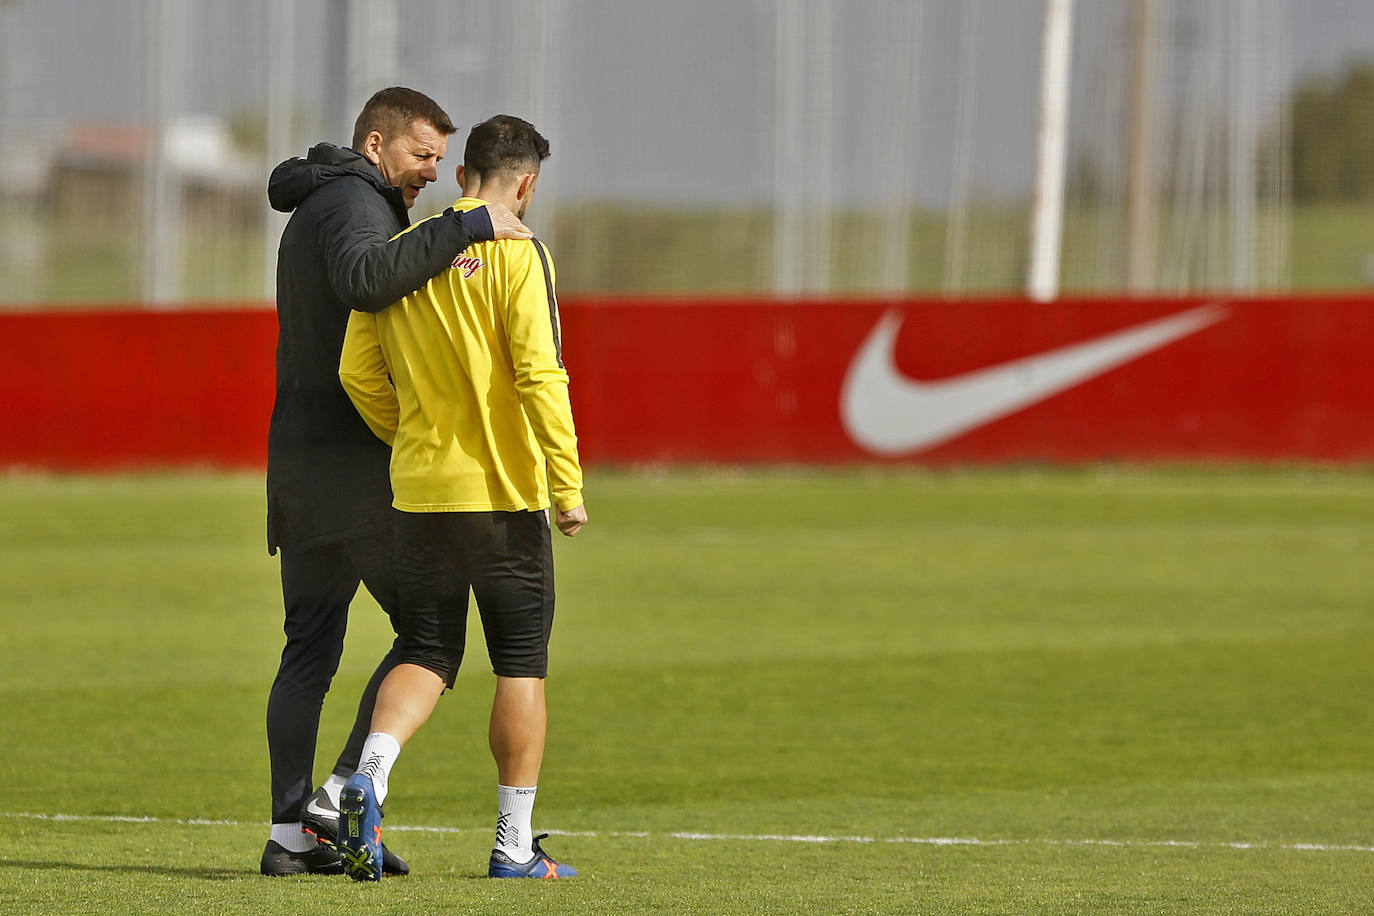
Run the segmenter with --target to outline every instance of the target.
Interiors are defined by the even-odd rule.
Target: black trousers
[[[272,824],[298,821],[304,803],[314,789],[313,770],[320,716],[324,698],[338,667],[343,648],[349,605],[361,582],[392,618],[398,605],[391,525],[379,530],[341,542],[300,550],[283,547],[280,553],[286,641],[267,705],[267,733],[271,772]],[[398,662],[399,654],[394,643],[370,679],[360,701],[354,725],[333,772],[350,775],[356,768],[370,725],[377,692],[385,676]]]

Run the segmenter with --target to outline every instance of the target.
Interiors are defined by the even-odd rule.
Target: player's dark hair
[[[389,140],[407,130],[411,123],[417,120],[426,122],[442,135],[451,135],[457,130],[446,112],[432,99],[418,91],[403,87],[390,87],[377,91],[364,106],[355,123],[351,147],[359,151],[370,132],[377,131],[384,140]]]
[[[528,122],[510,115],[497,115],[474,126],[466,143],[464,155],[464,169],[480,178],[489,177],[499,172],[511,172],[530,169],[537,171],[541,162],[550,156],[549,142]]]

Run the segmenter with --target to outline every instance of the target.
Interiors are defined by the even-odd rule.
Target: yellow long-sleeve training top
[[[561,344],[552,259],[538,240],[504,240],[474,244],[422,288],[376,315],[353,311],[347,328],[339,370],[341,382],[364,420],[393,449],[390,470],[395,508],[408,512],[538,510],[548,508],[551,489],[554,504],[563,512],[582,504],[582,479]],[[454,210],[470,210],[485,202],[465,197],[454,204]]]

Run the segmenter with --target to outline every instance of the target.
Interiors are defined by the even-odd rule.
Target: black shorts
[[[550,529],[544,512],[449,512],[413,513],[396,511],[395,544],[399,599],[395,620],[402,663],[416,664],[438,674],[452,688],[464,653],[469,589],[475,595],[494,673],[507,677],[543,677],[547,676],[548,646],[554,614],[554,576]]]

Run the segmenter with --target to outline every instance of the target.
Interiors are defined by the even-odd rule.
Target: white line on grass
[[[1374,846],[1346,844],[1239,842],[1169,840],[937,837],[836,835],[742,834],[687,832],[671,832],[659,835],[640,831],[574,831],[548,830],[549,834],[562,837],[609,838],[653,838],[657,836],[689,841],[775,842],[798,843],[848,843],[991,847],[1002,846],[1095,846],[1133,848],[1222,848],[1242,850],[1271,850],[1317,852],[1339,852],[1344,851],[1374,853]],[[260,824],[235,821],[194,818],[182,819],[147,816],[22,813],[0,813],[0,820],[13,818],[55,822],[162,823],[192,826],[254,827]],[[445,834],[488,832],[485,828],[470,828],[396,825],[387,827],[389,831]]]

